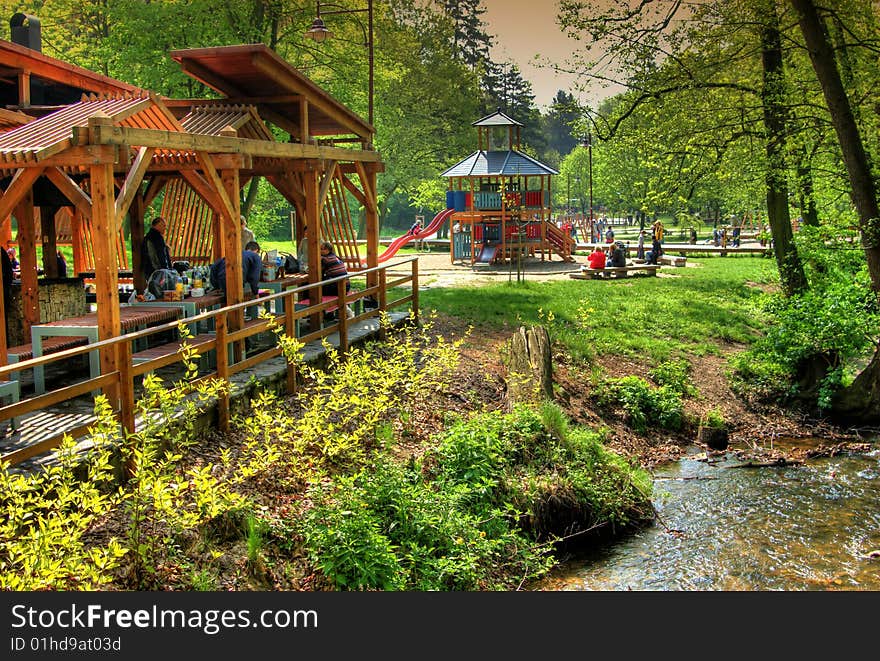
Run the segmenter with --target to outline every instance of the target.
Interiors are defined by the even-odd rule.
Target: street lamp
[[[305,32],[304,36],[317,42],[321,43],[333,37],[333,32],[326,27],[322,16],[332,15],[351,14],[366,12],[368,16],[367,22],[369,26],[365,29],[362,22],[358,20],[359,25],[364,32],[364,45],[368,50],[368,122],[372,127],[374,122],[374,44],[373,21],[373,0],[367,0],[367,7],[359,9],[347,9],[338,4],[328,3],[322,3],[317,0],[316,5],[316,16],[310,28]],[[331,7],[336,9],[326,10],[321,8]]]

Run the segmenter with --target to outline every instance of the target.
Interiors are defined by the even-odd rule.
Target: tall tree
[[[822,88],[843,155],[851,185],[851,197],[858,214],[862,245],[866,255],[872,287],[880,299],[880,205],[878,201],[878,187],[850,101],[843,84],[837,62],[824,24],[813,0],[790,0],[798,15],[798,21],[817,77]],[[858,376],[851,385],[840,393],[834,403],[835,411],[839,414],[864,420],[880,419],[880,346],[870,364]]]
[[[489,54],[492,44],[492,38],[486,31],[483,16],[487,10],[482,5],[482,0],[443,0],[443,7],[446,14],[453,22],[452,45],[454,56],[462,61],[473,70],[491,60]]]

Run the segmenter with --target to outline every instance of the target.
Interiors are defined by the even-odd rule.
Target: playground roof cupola
[[[472,123],[478,130],[478,150],[442,173],[444,177],[463,177],[557,175],[558,171],[519,151],[522,124],[499,110]]]

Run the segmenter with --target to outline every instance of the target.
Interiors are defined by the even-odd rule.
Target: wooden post
[[[349,347],[347,310],[346,293],[346,280],[340,280],[337,284],[337,299],[338,303],[337,312],[339,343],[339,350],[341,355],[347,354]]]
[[[419,282],[418,259],[414,259],[412,263],[412,308],[414,315],[415,324],[419,322]]]
[[[296,321],[294,320],[295,304],[295,295],[292,294],[284,296],[285,333],[291,338],[296,337]],[[291,394],[296,392],[297,384],[296,385],[297,373],[296,363],[288,361],[286,370],[287,390]]]
[[[227,305],[233,305],[244,301],[242,259],[240,208],[240,189],[239,170],[235,168],[221,169],[220,176],[222,184],[232,206],[230,219],[221,214],[220,219],[222,226],[222,255],[226,260],[226,291]],[[242,329],[244,322],[244,310],[238,310],[232,314],[228,320],[229,326],[232,330]],[[223,137],[236,137],[237,131],[229,126],[219,132]],[[237,342],[234,351],[234,357],[237,362],[242,356],[243,342]],[[258,292],[252,292],[256,298]]]
[[[118,289],[118,266],[115,245],[118,229],[116,221],[113,166],[110,162],[91,166],[90,173],[92,208],[92,241],[95,260],[95,273],[98,326],[98,336],[101,341],[121,335]],[[117,352],[113,347],[100,351],[101,373],[107,374],[117,370]],[[111,128],[111,118],[102,112],[88,118],[90,128]],[[118,382],[105,391],[113,409],[119,410],[119,393]]]
[[[122,341],[117,344],[117,360],[119,367],[120,399],[120,423],[124,430],[131,435],[135,432],[135,417],[134,412],[135,406],[134,383],[132,373],[132,347],[130,341]]]
[[[83,246],[83,214],[75,207],[72,211],[71,226],[73,261],[73,276],[76,277],[81,272],[85,271],[85,256]]]
[[[217,375],[222,380],[229,383],[229,369],[227,339],[227,313],[223,312],[215,317]],[[221,432],[228,432],[230,419],[230,399],[228,389],[224,389],[218,398],[218,425]]]
[[[367,268],[375,268],[378,264],[379,244],[379,221],[377,192],[377,174],[373,169],[364,168],[363,172],[366,180],[363,187],[368,202],[365,206],[366,245]],[[378,281],[375,272],[368,275],[366,283],[368,287],[375,286]]]
[[[50,278],[57,278],[61,275],[58,270],[57,257],[57,240],[55,220],[55,215],[60,207],[55,207],[41,206],[39,210],[40,221],[42,240],[42,258],[45,277]]]
[[[321,281],[321,265],[319,244],[321,240],[320,195],[320,172],[313,169],[303,174],[303,180],[306,198],[306,222],[308,229],[306,234],[308,257],[308,280],[311,285]],[[315,287],[309,290],[309,299],[312,306],[321,301],[322,295],[319,287]],[[321,313],[316,313],[309,316],[310,331],[314,331],[320,327]]]
[[[18,224],[19,259],[21,266],[21,289],[23,330],[25,337],[30,337],[30,327],[40,323],[35,227],[33,199],[33,192],[30,188],[24,195],[16,208],[15,214]]]
[[[379,272],[379,296],[378,300],[379,319],[382,317],[381,313],[387,310],[387,268],[382,268]],[[385,341],[387,338],[387,333],[384,325],[380,325],[379,333],[378,333],[380,340]]]

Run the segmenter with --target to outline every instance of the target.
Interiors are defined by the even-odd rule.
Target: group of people
[[[626,248],[622,242],[614,240],[613,230],[609,227],[606,232],[606,245],[605,249],[597,245],[594,251],[588,257],[589,268],[597,268],[618,267],[627,265],[627,257]],[[657,220],[651,225],[651,249],[645,253],[646,230],[641,230],[638,237],[637,251],[636,255],[638,259],[643,259],[649,264],[657,264],[659,258],[662,254],[662,244],[664,232],[664,228],[661,221]]]
[[[172,268],[170,251],[165,240],[167,222],[163,217],[159,216],[152,220],[150,230],[145,234],[141,254],[141,269],[147,281],[156,270]],[[259,294],[259,285],[262,269],[262,261],[259,243],[255,240],[253,231],[246,226],[245,218],[241,216],[242,252],[242,274],[245,293]],[[333,245],[327,241],[321,241],[320,248],[321,279],[326,280],[348,275],[344,261],[336,255]],[[307,232],[309,227],[305,226],[297,244],[297,264],[299,272],[307,273],[309,266]],[[225,289],[225,258],[221,258],[211,265],[212,285],[219,289]],[[323,285],[322,294],[326,296],[337,295],[337,284]],[[350,284],[346,281],[346,287],[350,290]]]
[[[588,263],[590,268],[595,269],[602,269],[612,267],[623,267],[627,266],[627,255],[626,248],[622,242],[617,241],[603,250],[600,246],[596,246],[594,251],[588,257]]]

